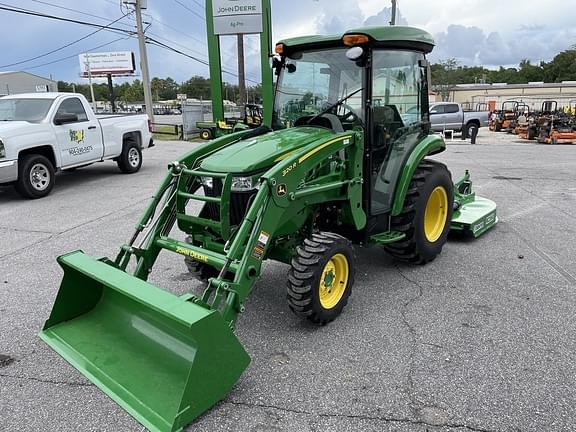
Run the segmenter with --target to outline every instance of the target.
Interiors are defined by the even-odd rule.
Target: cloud
[[[542,61],[549,61],[559,52],[569,48],[571,40],[576,39],[576,29],[558,29],[541,26],[525,26],[514,32],[505,34],[495,31],[487,34],[480,28],[475,26],[449,25],[446,30],[435,35],[436,46],[430,57],[432,62],[455,57],[462,65],[482,65],[487,67],[506,66],[514,66],[519,64],[521,60],[528,59],[535,63]]]
[[[392,8],[384,7],[380,12],[367,18],[364,22],[364,25],[369,26],[388,26],[391,20],[391,16]],[[396,25],[408,25],[408,22],[399,9],[397,9],[396,18]]]

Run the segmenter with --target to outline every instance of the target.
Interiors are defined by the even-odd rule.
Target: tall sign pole
[[[145,38],[142,21],[142,0],[136,0],[135,6],[137,29],[140,53],[140,64],[142,73],[145,104],[146,112],[151,122],[154,122],[152,102],[152,95],[150,85],[150,80],[148,68],[148,63],[145,42]]]
[[[213,113],[214,120],[223,120],[224,114],[222,92],[222,73],[219,35],[228,35],[260,34],[262,90],[263,94],[264,124],[271,126],[273,92],[272,71],[270,61],[270,56],[272,52],[271,31],[270,0],[206,0],[206,15],[210,70]]]

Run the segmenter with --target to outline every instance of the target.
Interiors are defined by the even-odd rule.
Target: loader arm
[[[244,303],[253,285],[260,276],[262,262],[274,246],[278,230],[285,221],[302,214],[300,230],[309,218],[315,205],[319,203],[340,201],[344,203],[345,214],[358,229],[362,229],[367,221],[362,206],[362,165],[363,141],[360,133],[341,133],[328,140],[319,140],[283,158],[260,178],[260,186],[241,224],[232,233],[226,210],[230,194],[230,173],[208,173],[197,168],[201,159],[220,147],[213,145],[209,148],[202,147],[169,166],[169,173],[138,226],[137,231],[149,224],[156,207],[163,206],[158,216],[145,236],[145,243],[139,247],[129,244],[123,246],[115,262],[120,269],[126,270],[131,257],[135,256],[138,262],[133,276],[146,280],[160,251],[164,249],[198,260],[220,270],[218,277],[210,279],[202,297],[191,297],[187,299],[207,309],[220,311],[224,320],[233,328],[238,314],[244,310]],[[190,244],[167,237],[176,220],[183,230],[190,232],[207,226],[221,234],[226,241],[223,250],[212,250],[208,248]],[[185,214],[189,199],[214,203],[220,206],[220,220],[216,221]],[[207,197],[196,193],[201,185],[201,178],[207,176],[222,178],[224,186],[220,197]],[[319,166],[325,167],[323,174],[304,181],[311,170]],[[160,202],[164,195],[166,202]]]

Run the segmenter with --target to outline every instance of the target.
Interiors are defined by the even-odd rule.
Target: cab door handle
[[[96,129],[96,126],[89,126],[88,128],[89,130]]]

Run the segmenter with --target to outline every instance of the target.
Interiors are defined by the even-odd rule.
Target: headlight
[[[0,158],[4,158],[6,157],[6,153],[4,145],[2,141],[0,139]]]
[[[259,189],[260,185],[259,181],[261,174],[257,174],[257,175],[246,177],[245,176],[233,177],[232,180],[231,190],[234,192],[245,192],[250,191],[255,189]],[[201,180],[204,187],[211,189],[213,188],[213,178],[209,177],[202,177]]]

